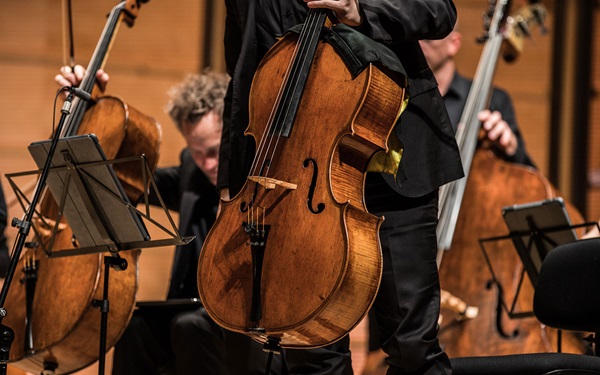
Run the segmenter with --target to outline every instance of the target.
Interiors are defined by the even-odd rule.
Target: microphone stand
[[[31,223],[35,209],[42,193],[45,184],[50,171],[51,164],[60,135],[65,122],[70,113],[72,100],[74,95],[74,88],[68,88],[69,94],[62,107],[60,120],[53,137],[47,159],[43,169],[32,200],[23,220],[13,218],[12,222],[12,226],[18,228],[18,232],[17,237],[7,273],[0,295],[0,375],[6,375],[9,356],[10,348],[14,339],[14,331],[9,327],[2,324],[2,320],[6,317],[7,312],[4,307],[9,288],[13,279],[20,256],[31,227]],[[76,91],[75,95],[85,100],[88,98]]]

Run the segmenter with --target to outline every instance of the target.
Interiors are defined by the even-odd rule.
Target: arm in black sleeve
[[[409,1],[387,0],[359,0],[365,18],[362,25],[358,27],[360,31],[374,40],[387,43],[394,43],[427,39],[442,39],[453,30],[457,15],[453,2],[448,0],[415,0]]]

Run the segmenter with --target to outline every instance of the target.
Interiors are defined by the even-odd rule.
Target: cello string
[[[269,151],[272,160],[277,150],[278,145],[284,129],[284,122],[289,112],[289,108],[290,96],[294,93],[297,88],[298,82],[298,72],[307,62],[305,50],[309,47],[307,41],[314,37],[314,30],[312,34],[309,32],[314,29],[315,25],[318,21],[315,16],[316,12],[311,8],[306,22],[300,33],[299,40],[292,56],[284,82],[270,116],[268,125],[265,130],[259,151],[259,155],[255,159],[251,168],[254,172],[254,174],[267,176],[270,168],[270,163],[267,163]],[[268,142],[264,141],[269,133],[277,135],[269,138]],[[282,112],[282,107],[288,110]],[[275,137],[275,144],[273,147],[273,140]],[[256,169],[260,166],[260,170]]]
[[[309,39],[310,26],[312,22],[314,12],[309,12],[307,22],[301,31],[298,42],[295,47],[284,78],[282,86],[279,91],[265,128],[263,135],[261,139],[257,155],[253,161],[251,171],[253,175],[266,178],[269,173],[271,163],[268,162],[269,150],[272,149],[270,159],[273,160],[279,144],[279,139],[282,135],[285,117],[282,118],[283,114],[281,108],[284,106],[289,107],[290,96],[295,92],[289,87],[297,88],[297,84],[294,82],[298,80],[298,72],[305,63],[301,58],[306,54],[304,50],[307,44],[306,39]],[[249,223],[254,223],[254,202],[250,202],[249,213]],[[259,211],[257,207],[256,218],[258,220]],[[273,144],[273,138],[276,138],[274,147]],[[277,133],[275,137],[269,135]],[[257,184],[258,180],[253,183]],[[255,185],[255,189],[259,186]]]
[[[273,127],[277,125],[280,115],[278,110],[287,97],[286,91],[288,90],[289,86],[288,82],[294,74],[298,53],[299,55],[299,50],[302,46],[302,41],[304,37],[304,27],[300,34],[299,41],[295,48],[286,70],[286,74],[283,81],[272,109],[259,146],[259,149],[251,167],[252,174],[257,175],[262,174],[263,165],[266,163],[268,150],[271,145],[271,137],[267,143],[266,138],[268,134],[274,134]],[[263,156],[263,152],[266,154]]]
[[[288,118],[291,101],[297,89],[299,80],[299,72],[301,72],[307,61],[306,56],[306,51],[309,47],[309,42],[313,36],[314,32],[315,17],[316,11],[311,9],[304,26],[300,34],[293,65],[289,74],[284,93],[283,101],[278,104],[277,116],[274,120],[277,127],[277,134],[275,138],[275,144],[271,149],[271,143],[268,145],[271,150],[271,159],[273,159],[278,148],[279,142],[283,132],[285,124],[285,120]],[[270,164],[265,174],[268,175]]]
[[[290,101],[294,99],[294,93],[298,93],[299,86],[302,82],[301,79],[306,80],[306,77],[300,77],[299,73],[303,71],[306,66],[312,64],[314,54],[312,53],[317,47],[312,45],[318,42],[322,24],[324,24],[326,14],[323,9],[310,9],[305,26],[302,31],[301,35],[302,39],[298,42],[301,46],[299,56],[299,61],[295,66],[295,70],[293,74],[293,80],[291,83],[292,87],[287,92],[286,101],[286,105],[284,106],[285,112],[281,114],[278,123],[280,124],[279,133],[276,138],[275,145],[272,151],[272,157],[274,157],[284,130],[285,120],[294,113],[290,113],[291,107]],[[297,99],[301,101],[301,94]],[[267,167],[267,175],[270,166]]]
[[[286,76],[284,77],[283,84],[279,91],[276,99],[270,114],[258,148],[256,157],[255,157],[250,170],[252,175],[257,175],[261,174],[262,166],[266,161],[267,156],[266,154],[268,149],[270,145],[267,140],[267,135],[271,133],[271,129],[276,125],[274,119],[276,115],[277,109],[281,102],[281,98],[284,96],[283,92],[285,89],[285,83],[288,78],[289,72],[294,61],[297,50],[295,50],[289,63],[286,72]],[[263,151],[265,154],[263,157]],[[263,159],[260,163],[258,162]],[[259,165],[261,166],[259,170]]]

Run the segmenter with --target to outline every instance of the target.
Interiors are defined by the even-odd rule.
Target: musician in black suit
[[[456,29],[442,40],[427,40],[421,41],[421,46],[438,83],[440,92],[443,97],[453,128],[456,129],[464,109],[471,86],[472,81],[458,72],[456,66],[455,57],[460,50],[462,43],[462,34]],[[501,158],[507,161],[535,167],[534,163],[528,154],[517,121],[512,100],[506,91],[497,87],[493,87],[489,108],[478,114],[478,118],[482,123],[482,127],[486,133],[486,137],[491,143],[493,151]]]
[[[443,39],[433,40],[422,40],[420,43],[428,63],[434,74],[454,131],[456,131],[468,97],[472,81],[458,72],[456,68],[455,57],[461,48],[462,36],[456,27],[453,31]],[[478,114],[479,119],[485,132],[486,138],[495,154],[500,158],[507,161],[522,164],[527,166],[536,167],[528,153],[517,122],[512,101],[507,92],[495,86],[492,92],[489,108]],[[376,317],[369,313],[369,351],[367,361],[363,375],[379,374],[385,371],[386,366],[383,360],[386,356],[379,350],[381,346],[377,331]]]
[[[457,16],[453,1],[431,0],[304,0],[226,0],[227,16],[225,42],[227,69],[232,78],[225,103],[223,138],[220,154],[220,166],[217,187],[224,198],[233,197],[243,185],[253,159],[255,144],[243,134],[248,124],[248,104],[251,81],[258,63],[280,35],[305,20],[308,6],[330,9],[336,20],[389,48],[401,63],[408,78],[408,104],[393,132],[403,146],[402,157],[398,171],[393,175],[372,172],[367,174],[365,191],[367,207],[371,213],[386,216],[380,231],[384,263],[383,279],[373,307],[378,319],[383,348],[388,355],[389,374],[451,374],[450,362],[438,343],[439,285],[436,262],[436,237],[438,190],[439,186],[462,177],[463,172],[453,130],[435,81],[421,50],[418,40],[442,38],[452,31]],[[308,350],[285,350],[290,374],[352,374],[348,337],[329,346]],[[360,41],[350,49],[357,54],[365,46],[377,48],[373,43],[360,43],[361,38],[351,38],[349,43]]]

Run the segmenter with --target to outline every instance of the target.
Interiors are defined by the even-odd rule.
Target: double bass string
[[[478,67],[461,117],[456,132],[456,137],[460,152],[465,174],[465,178],[443,186],[440,190],[440,203],[438,232],[438,254],[437,261],[439,266],[443,255],[442,251],[450,248],[462,201],[468,175],[470,171],[474,153],[477,145],[480,126],[478,118],[478,113],[487,106],[491,92],[491,84],[495,71],[495,66],[504,37],[500,30],[499,24],[504,17],[504,10],[507,0],[496,3],[492,21],[488,30],[487,39],[483,49],[481,61]],[[486,68],[494,65],[493,69]]]
[[[440,223],[439,228],[439,244],[441,249],[449,249],[451,244],[459,213],[459,209],[462,202],[464,191],[471,167],[475,150],[477,146],[480,124],[477,114],[486,107],[490,96],[491,81],[494,74],[494,69],[484,69],[480,72],[481,64],[476,73],[467,101],[456,132],[457,143],[461,153],[461,157],[465,174],[465,178],[443,186],[440,193],[440,202],[442,202],[439,217]],[[489,62],[495,62],[498,56],[499,46],[503,40],[503,35],[492,35],[484,47],[482,60],[487,67]],[[438,265],[441,260],[441,253],[438,253]]]

